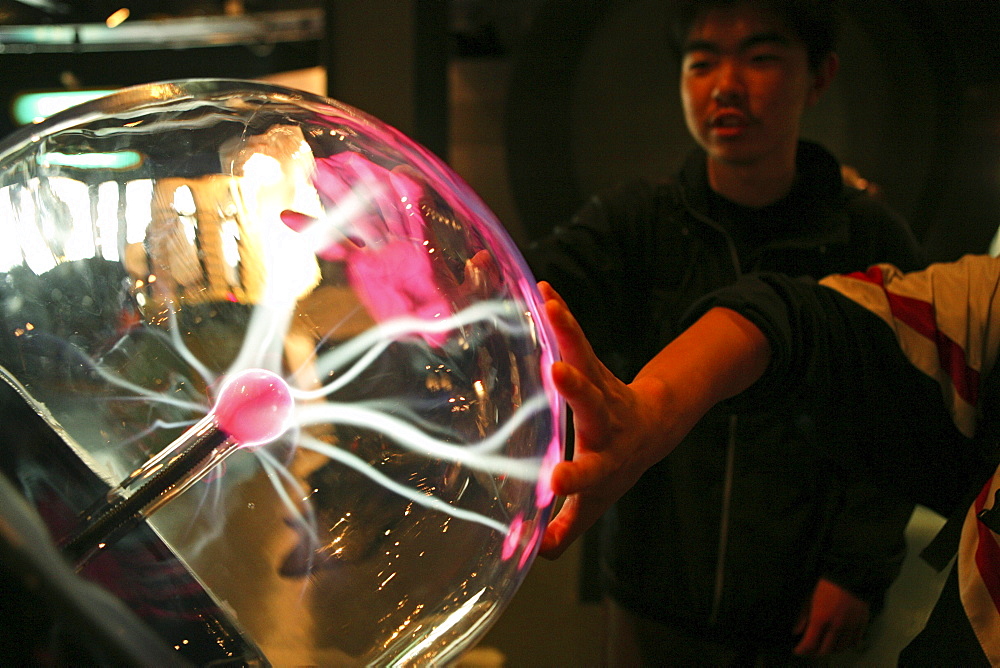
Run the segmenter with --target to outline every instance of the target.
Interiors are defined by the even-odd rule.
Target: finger
[[[793,635],[803,635],[806,629],[809,619],[809,609],[807,605],[801,612],[793,631]]]
[[[607,413],[607,399],[602,389],[596,385],[578,369],[565,362],[555,362],[551,368],[551,376],[556,389],[564,398],[572,411],[574,424],[575,443],[574,452],[579,453],[603,449],[611,444],[609,421]]]
[[[555,495],[560,496],[568,496],[577,492],[577,485],[575,484],[577,477],[575,470],[576,463],[568,461],[558,462],[553,468],[550,479],[550,485]]]
[[[540,294],[542,295],[543,301],[554,300],[563,301],[558,292],[546,281],[539,281],[537,284]]]
[[[603,511],[580,495],[569,496],[559,512],[546,528],[539,551],[539,555],[548,559],[554,559],[564,553],[566,549],[588,529],[596,523]]]
[[[560,298],[546,300],[545,304],[546,314],[552,327],[562,359],[577,368],[585,375],[596,378],[604,374],[604,366],[598,359],[578,322]]]
[[[495,281],[499,276],[499,270],[490,252],[486,250],[480,250],[467,260],[464,267],[466,279],[483,280],[487,278]]]
[[[827,656],[838,650],[838,646],[840,645],[840,635],[836,632],[830,629],[827,629],[820,641],[818,650],[817,651],[817,656]]]
[[[551,371],[551,377],[556,390],[567,400],[574,412],[581,411],[592,411],[600,407],[604,399],[604,394],[579,368],[565,361],[557,361],[552,364]]]
[[[578,504],[576,497],[568,497],[556,515],[549,522],[543,535],[538,555],[547,559],[555,559],[562,555],[573,540],[573,527],[576,520]]]
[[[489,297],[489,287],[498,283],[499,274],[495,270],[495,266],[492,261],[492,257],[488,251],[482,250],[465,262],[463,284],[470,296]]]
[[[598,452],[588,452],[577,449],[573,460],[561,462],[554,467],[550,479],[550,485],[557,496],[568,496],[583,493],[589,493],[601,496],[600,484],[607,480],[607,471],[603,456]]]
[[[823,631],[820,625],[809,623],[806,628],[802,638],[794,650],[795,654],[801,656],[814,656],[819,650],[822,639]]]

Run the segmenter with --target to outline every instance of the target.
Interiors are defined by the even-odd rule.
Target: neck
[[[785,197],[791,190],[795,179],[795,155],[784,156],[779,160],[773,160],[768,164],[740,164],[728,163],[709,158],[708,163],[708,177],[710,186],[715,192],[731,201],[746,207],[758,208],[770,205]]]

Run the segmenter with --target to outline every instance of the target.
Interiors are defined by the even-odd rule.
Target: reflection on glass
[[[213,624],[234,630],[246,640],[245,661],[257,650],[272,663],[336,665],[444,662],[477,641],[509,601],[534,557],[552,500],[547,471],[561,455],[560,410],[545,374],[553,358],[530,275],[506,234],[474,194],[442,163],[394,130],[349,107],[280,88],[234,81],[193,81],[132,88],[63,113],[0,146],[0,235],[17,241],[0,250],[0,363],[3,373],[109,489],[138,478],[171,459],[163,454],[211,411],[227,379],[251,369],[280,375],[295,403],[287,429],[266,445],[238,450],[148,517],[151,525],[217,607]],[[30,498],[35,484],[60,489],[60,502],[78,514],[102,499],[75,493],[73,480],[47,480],[45,470],[21,477]],[[128,561],[126,545],[110,543],[81,569],[98,582]],[[140,159],[121,166],[45,158],[133,151]],[[153,587],[127,593],[130,605],[150,607],[147,599],[184,597]],[[61,541],[79,527],[79,516],[49,526]]]

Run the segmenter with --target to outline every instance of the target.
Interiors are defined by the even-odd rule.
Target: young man
[[[675,178],[662,183],[634,182],[593,198],[571,222],[525,252],[537,276],[552,283],[568,302],[601,359],[620,377],[629,379],[680,332],[680,316],[700,297],[754,269],[817,277],[860,269],[882,260],[910,269],[920,266],[918,247],[904,223],[868,197],[844,187],[837,162],[823,147],[799,140],[800,116],[825,92],[837,70],[834,9],[823,0],[709,1],[686,3],[678,22],[683,58],[680,85],[688,127],[700,145]],[[815,415],[743,415],[717,410],[704,417],[673,456],[649,469],[608,513],[601,534],[601,586],[613,612],[610,661],[660,665],[698,659],[719,665],[762,659],[780,661],[792,654],[822,655],[856,644],[898,569],[904,547],[902,535],[911,505],[874,492],[863,478],[803,444],[833,443],[846,436],[834,428],[820,433]]]
[[[827,419],[840,422],[856,435],[832,455],[864,469],[886,490],[895,490],[962,523],[957,565],[925,629],[901,655],[899,665],[1000,666],[1000,393],[996,364],[1000,351],[1000,259],[970,255],[957,263],[936,265],[907,275],[888,265],[873,266],[868,272],[826,278],[820,284],[769,274],[748,278],[703,300],[692,312],[704,314],[646,365],[629,386],[619,381],[599,362],[564,304],[548,286],[542,286],[564,361],[553,366],[553,379],[575,412],[576,448],[573,461],[557,465],[552,478],[554,491],[570,496],[544,536],[542,553],[556,556],[648,469],[670,453],[712,405],[740,394],[731,406],[737,410],[823,404]]]

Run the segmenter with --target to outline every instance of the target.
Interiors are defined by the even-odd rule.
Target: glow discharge
[[[219,393],[213,411],[220,429],[227,433],[243,447],[247,447],[269,443],[285,433],[293,408],[291,390],[283,379],[272,372],[261,369],[248,369],[228,379]]]
[[[104,549],[158,508],[201,479],[238,448],[256,446],[271,442],[286,431],[293,407],[291,392],[284,380],[272,372],[261,369],[247,369],[228,378],[220,391],[213,410],[162,451],[129,476],[84,514],[84,527],[62,545],[64,551],[80,568],[100,550]]]
[[[524,394],[496,432],[479,434],[478,441],[439,431],[403,406],[375,401],[352,404],[329,400],[330,396],[360,378],[394,343],[436,350],[452,331],[462,337],[480,328],[514,338],[533,339],[536,334],[523,305],[511,298],[442,301],[429,260],[436,250],[418,238],[419,227],[399,234],[391,245],[372,237],[361,248],[348,243],[349,282],[376,321],[376,325],[329,350],[300,362],[313,367],[309,376],[328,379],[317,387],[292,387],[274,371],[283,367],[286,341],[300,294],[283,283],[280,258],[265,256],[261,297],[254,307],[238,354],[224,374],[213,408],[181,436],[131,474],[85,515],[84,528],[70,543],[69,555],[83,561],[120,534],[204,477],[234,451],[243,447],[254,450],[283,502],[303,526],[308,524],[292,501],[297,483],[274,458],[257,448],[294,429],[291,438],[298,447],[321,454],[363,474],[376,483],[419,505],[493,529],[504,536],[503,560],[511,559],[521,546],[521,566],[533,552],[541,529],[536,523],[530,532],[521,512],[500,521],[391,479],[362,458],[303,432],[300,428],[333,424],[375,431],[403,448],[434,461],[450,461],[490,475],[537,483],[533,502],[540,509],[553,500],[546,475],[551,465],[538,457],[513,458],[502,453],[507,442],[536,416],[550,409],[544,392]],[[293,226],[309,258],[335,252],[334,231],[345,230],[380,185],[364,189],[352,188],[335,198],[323,215],[307,224]],[[142,398],[193,412],[205,411],[207,407],[192,398],[162,394],[133,383],[97,365],[93,367],[103,379]],[[211,387],[220,381],[184,344],[171,302],[164,313],[171,348]],[[379,251],[400,245],[399,236],[407,240],[407,263]],[[373,286],[389,287],[406,299],[387,299],[385,294],[372,294]],[[545,459],[559,458],[559,444],[552,441]],[[396,225],[414,225],[407,213]],[[304,371],[292,368],[292,380]]]

